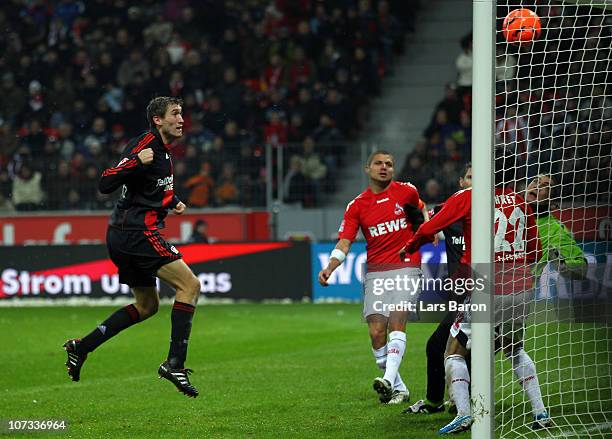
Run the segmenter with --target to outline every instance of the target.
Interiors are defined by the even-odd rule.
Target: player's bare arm
[[[430,219],[429,211],[428,210],[425,204],[423,207],[421,210],[423,214],[424,218],[424,222],[428,222]],[[439,236],[437,233],[434,237],[433,245],[436,246],[438,246],[439,242]]]
[[[349,251],[352,244],[350,240],[346,239],[340,239],[336,245],[330,256],[329,262],[327,266],[319,272],[318,279],[319,283],[323,286],[327,286],[328,285],[327,281],[333,272],[337,267],[341,265]]]

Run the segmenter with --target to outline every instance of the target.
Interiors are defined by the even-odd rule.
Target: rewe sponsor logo
[[[402,229],[406,229],[408,226],[407,222],[405,218],[401,218],[390,221],[387,221],[368,228],[369,232],[372,237],[376,237],[388,234],[389,233],[396,232]]]

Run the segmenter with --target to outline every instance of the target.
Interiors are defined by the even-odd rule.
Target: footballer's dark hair
[[[151,129],[155,128],[156,126],[153,120],[154,116],[164,117],[169,106],[172,105],[177,105],[182,106],[183,102],[180,98],[163,96],[159,96],[152,99],[149,103],[146,109],[146,114],[147,120]]]
[[[379,149],[377,149],[372,152],[368,157],[366,162],[366,166],[369,167],[371,164],[373,160],[376,155],[389,155],[391,158],[394,165],[395,165],[395,162],[393,154],[385,150]]]
[[[467,161],[469,162],[465,163],[462,169],[460,177],[463,178],[472,167],[472,165],[471,161]]]

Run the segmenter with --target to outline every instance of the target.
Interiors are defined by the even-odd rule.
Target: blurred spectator
[[[201,53],[197,50],[192,48],[185,56],[183,65],[184,65],[183,71],[185,83],[188,90],[192,90],[199,95],[201,95],[207,84],[206,70],[204,62],[203,62]]]
[[[208,206],[211,194],[214,186],[214,182],[210,175],[211,171],[211,166],[209,162],[203,162],[198,173],[187,180],[184,184],[185,188],[190,189],[187,205],[194,207],[204,207]]]
[[[5,169],[10,160],[10,159],[13,154],[19,147],[19,142],[17,137],[13,131],[11,126],[9,123],[0,124],[0,170]]]
[[[217,48],[212,48],[211,50],[209,59],[206,65],[206,77],[209,84],[220,84],[223,80],[224,71],[230,66],[225,62],[223,52]]]
[[[29,164],[23,164],[13,181],[12,192],[12,200],[17,210],[28,211],[39,209],[44,201],[44,194],[41,183],[42,179],[41,173],[32,169]]]
[[[528,123],[525,116],[518,114],[518,105],[512,105],[506,108],[506,114],[499,119],[496,124],[496,132],[495,137],[497,145],[503,145],[516,153],[523,162],[526,158],[526,155],[529,150],[529,140]]]
[[[390,7],[389,2],[385,0],[378,1],[377,10],[377,29],[379,32],[379,39],[385,55],[384,59],[387,60],[387,68],[392,67],[389,61],[393,60],[393,57],[396,52],[401,52],[403,48],[403,35],[402,26],[398,18],[390,12]]]
[[[335,122],[330,115],[326,114],[322,114],[319,120],[319,124],[313,132],[312,136],[316,141],[321,142],[332,142],[342,140],[343,137],[340,131],[335,127]]]
[[[452,137],[456,131],[460,129],[458,123],[450,121],[449,120],[447,113],[444,109],[438,109],[435,114],[435,118],[434,120],[425,131],[425,137],[431,137],[434,132],[440,134],[440,140],[443,144],[446,140],[446,139]]]
[[[195,222],[193,231],[189,239],[188,243],[209,243],[208,232],[208,225],[206,221],[200,219]]]
[[[312,204],[312,193],[311,186],[309,181],[303,172],[303,159],[295,154],[290,159],[289,171],[284,180],[284,185],[285,195],[284,200],[288,203],[299,203],[303,206],[307,206]]]
[[[309,131],[313,130],[318,125],[318,116],[320,113],[320,105],[312,99],[312,93],[308,88],[302,87],[298,94],[298,102],[294,109],[295,113],[300,114],[302,118],[304,130]]]
[[[184,41],[179,33],[175,31],[172,34],[168,42],[165,47],[169,57],[171,64],[178,64],[182,62],[187,51],[188,51],[190,44]]]
[[[0,193],[0,212],[5,214],[7,213],[11,213],[15,211],[15,209],[13,205],[10,200],[5,197],[4,194]]]
[[[343,97],[336,88],[333,87],[328,89],[323,105],[325,113],[330,115],[336,125],[346,138],[352,134],[351,125],[352,113],[354,110],[347,105]]]
[[[221,98],[222,105],[226,112],[229,118],[239,118],[242,107],[243,97],[245,91],[244,87],[238,80],[235,67],[227,67],[223,74],[223,83],[218,90],[218,94]]]
[[[286,71],[281,58],[278,53],[274,53],[270,55],[268,64],[265,68],[263,74],[262,80],[263,84],[262,84],[265,89],[274,89],[285,86]]]
[[[407,155],[405,163],[398,176],[398,181],[405,182],[410,182],[418,188],[424,188],[426,180],[426,175],[430,175],[429,168],[419,155]]]
[[[47,139],[47,137],[43,130],[40,120],[34,118],[30,120],[28,127],[24,131],[23,141],[22,139],[23,144],[27,146],[31,154],[35,156],[39,155],[42,152]]]
[[[224,164],[219,180],[214,190],[215,200],[217,206],[224,206],[230,204],[236,204],[239,198],[239,192],[235,182],[234,167],[229,163]]]
[[[89,164],[85,169],[84,175],[78,186],[78,190],[82,208],[89,209],[95,209],[99,208],[97,198],[90,195],[98,193],[98,185],[100,177],[97,167],[93,164]]]
[[[449,137],[444,140],[444,150],[442,154],[442,160],[449,162],[463,162],[464,160],[463,156],[459,150],[456,143],[452,138]]]
[[[255,78],[259,77],[259,73],[263,70],[267,59],[267,55],[269,51],[270,42],[264,34],[264,24],[260,22],[254,25],[252,29],[247,30],[248,34],[243,40],[244,42],[244,48],[242,52],[242,65],[244,73],[247,78]]]
[[[291,117],[289,125],[287,128],[287,139],[289,143],[296,143],[300,142],[304,139],[305,135],[305,130],[303,124],[303,116],[299,113],[293,113]]]
[[[137,75],[139,75],[146,81],[150,76],[150,64],[144,57],[141,51],[137,49],[135,49],[130,52],[129,57],[120,64],[117,74],[117,82],[123,87],[127,86],[133,83]]]
[[[375,65],[370,57],[362,47],[356,47],[353,53],[353,57],[351,61],[351,68],[352,74],[358,78],[358,80],[365,89],[369,95],[378,95],[380,91],[380,79],[376,71]]]
[[[464,155],[469,156],[471,153],[471,139],[472,135],[471,120],[470,114],[464,110],[460,114],[460,127],[452,135],[453,140],[459,145]]]
[[[443,100],[438,103],[434,112],[434,119],[440,109],[446,112],[448,120],[455,123],[459,122],[460,115],[461,111],[464,111],[464,105],[457,93],[457,85],[451,82],[445,85],[445,95]],[[431,123],[436,122],[433,119]]]
[[[48,186],[47,201],[47,207],[52,210],[67,208],[65,201],[66,194],[68,194],[71,189],[78,185],[77,183],[77,179],[71,175],[69,163],[65,160],[61,160],[58,165],[56,173],[52,176],[54,183]]]
[[[515,79],[517,70],[518,61],[517,57],[510,53],[506,53],[503,46],[499,45],[496,48],[496,53],[495,62],[496,66],[495,73],[496,81],[503,83],[498,86],[498,91],[505,89],[505,82],[511,81]]]
[[[458,91],[460,96],[470,92],[472,85],[472,69],[473,65],[472,44],[472,35],[471,33],[462,38],[461,43],[462,52],[458,56],[455,63],[456,65],[458,75],[457,80]]]
[[[8,170],[0,168],[0,193],[4,198],[8,200],[11,196],[12,188],[13,186],[13,182],[9,174]]]
[[[293,58],[288,69],[289,81],[289,88],[294,92],[299,86],[311,83],[316,78],[316,70],[313,62],[306,58],[304,48],[297,46],[293,53]]]
[[[227,117],[226,113],[222,109],[221,105],[221,101],[218,96],[212,95],[208,102],[208,108],[205,112],[203,116],[202,122],[205,128],[210,130],[217,135],[222,133],[226,123]]]
[[[309,179],[313,190],[314,204],[317,204],[320,199],[321,187],[321,182],[325,177],[327,173],[327,166],[323,163],[319,154],[315,152],[315,142],[310,136],[303,140],[303,173],[306,178]]]
[[[51,89],[48,93],[48,100],[51,104],[50,108],[55,114],[60,113],[62,118],[69,113],[76,96],[74,89],[70,83],[66,81],[64,77],[60,76],[55,76],[53,80],[53,85]]]
[[[47,113],[48,109],[46,105],[46,102],[41,83],[37,79],[30,81],[28,88],[29,91],[27,99],[26,111],[29,118],[45,118],[49,115]]]
[[[2,94],[3,98],[0,102],[0,116],[6,121],[10,123],[17,123],[16,117],[21,114],[25,107],[26,101],[26,95],[20,87],[16,86],[13,73],[7,71],[2,76],[2,84],[0,91]]]
[[[76,147],[74,139],[73,130],[73,125],[67,122],[61,122],[58,128],[58,149],[61,155],[65,159],[69,159],[75,153]]]
[[[265,126],[264,133],[264,142],[271,144],[275,146],[285,145],[287,141],[287,127],[285,123],[281,118],[281,114],[277,111],[272,111],[270,114],[270,119],[269,123]]]
[[[438,203],[444,201],[444,195],[442,192],[440,184],[435,178],[430,178],[425,185],[425,189],[423,195],[423,199],[428,203]]]

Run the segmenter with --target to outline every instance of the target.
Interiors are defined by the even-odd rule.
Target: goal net
[[[512,344],[496,354],[494,375],[495,435],[502,438],[534,437],[612,438],[612,345],[611,312],[607,304],[612,284],[609,265],[611,261],[610,219],[612,87],[610,71],[612,3],[605,0],[541,1],[520,1],[498,0],[496,10],[495,77],[495,154],[510,157],[514,172],[505,173],[504,184],[526,199],[535,216],[543,254],[534,268],[534,287],[526,286],[532,296],[527,300],[516,295],[515,305],[523,306],[524,334],[515,320],[509,338]],[[539,38],[529,46],[508,45],[501,32],[502,22],[509,12],[518,8],[529,8],[540,17],[542,30]],[[535,415],[543,410],[532,404],[534,382],[538,382],[544,406],[554,425],[544,430],[532,430]],[[535,364],[536,375],[529,374],[529,361],[520,362],[517,353],[521,346]],[[505,308],[496,323],[508,321],[514,316]],[[500,269],[507,272],[513,269],[508,261]],[[519,283],[514,279],[513,288],[520,289]]]

